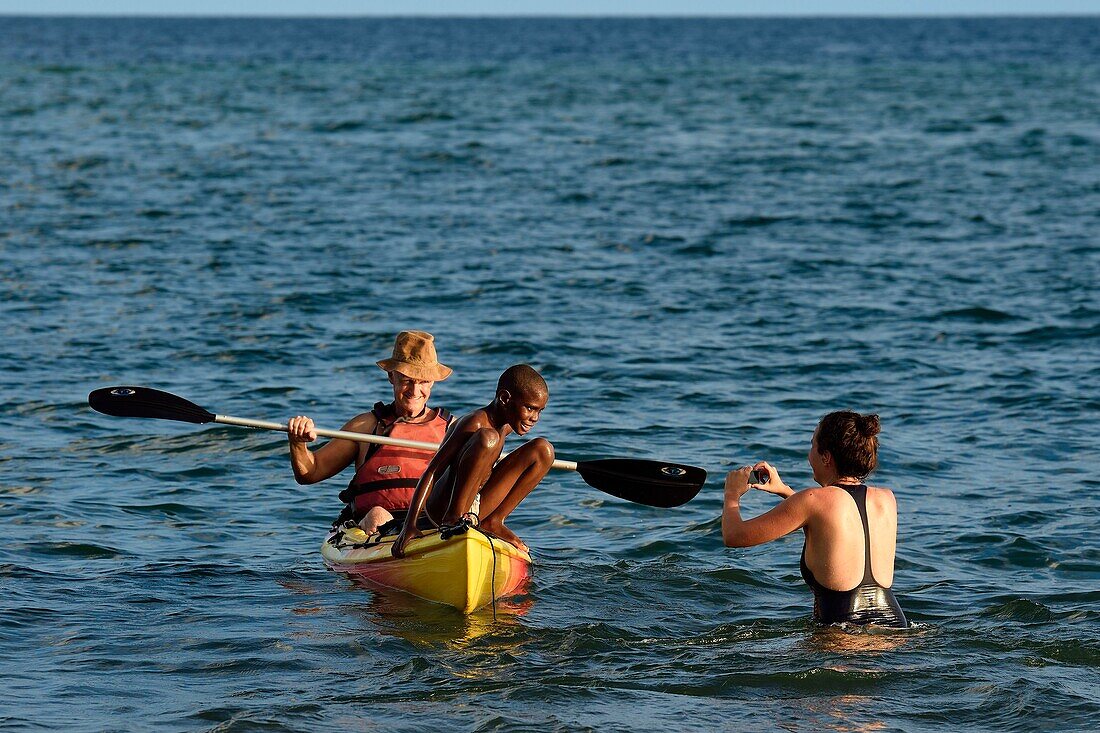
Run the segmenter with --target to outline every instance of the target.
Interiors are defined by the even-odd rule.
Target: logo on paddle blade
[[[679,467],[673,466],[664,466],[659,470],[664,474],[670,476],[683,476],[688,472],[684,469]]]
[[[137,393],[135,390],[130,388],[118,388],[110,391],[110,394],[114,396],[122,396],[120,397],[131,396]]]

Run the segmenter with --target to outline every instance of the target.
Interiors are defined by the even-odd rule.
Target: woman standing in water
[[[722,527],[724,544],[729,547],[748,547],[775,540],[801,528],[806,533],[801,562],[801,574],[814,593],[814,617],[817,622],[905,627],[909,625],[892,591],[897,525],[896,499],[890,489],[869,487],[862,480],[877,467],[879,416],[840,411],[826,415],[815,430],[808,457],[817,486],[796,492],[782,482],[776,469],[765,461],[731,471],[726,478]],[[740,498],[752,487],[784,497],[783,501],[766,513],[746,521],[740,517]],[[751,472],[767,481],[749,484]]]

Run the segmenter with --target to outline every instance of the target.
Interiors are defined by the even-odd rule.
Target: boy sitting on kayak
[[[548,400],[548,389],[545,380],[531,366],[520,364],[508,368],[499,379],[494,400],[488,405],[457,420],[420,479],[403,527],[391,550],[394,557],[403,557],[408,542],[422,535],[421,528],[456,525],[469,510],[480,491],[479,528],[524,550],[528,549],[518,536],[504,525],[504,520],[544,477],[554,462],[554,447],[544,438],[537,438],[523,445],[499,462],[506,436],[512,432],[523,436],[535,426]],[[430,524],[417,526],[423,512]]]

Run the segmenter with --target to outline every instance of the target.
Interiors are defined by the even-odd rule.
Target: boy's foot
[[[525,552],[529,552],[529,547],[512,531],[502,523],[498,523],[483,522],[478,528],[493,536],[510,543],[519,549]]]

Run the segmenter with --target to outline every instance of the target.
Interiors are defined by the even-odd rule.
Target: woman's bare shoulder
[[[892,508],[896,510],[896,497],[891,489],[884,487],[874,487],[868,486],[868,501],[884,508]]]

